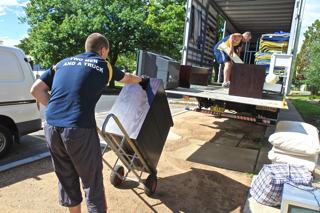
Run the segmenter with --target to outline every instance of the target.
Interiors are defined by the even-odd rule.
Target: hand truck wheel
[[[122,183],[123,179],[122,179],[124,175],[124,167],[120,165],[116,165],[112,171],[111,175],[110,176],[110,181],[112,185],[116,187],[120,185]]]
[[[154,174],[150,174],[147,178],[144,185],[144,192],[147,194],[145,195],[151,196],[155,193],[157,185],[157,176]]]

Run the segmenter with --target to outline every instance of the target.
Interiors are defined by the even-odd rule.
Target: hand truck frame
[[[108,150],[108,146],[117,156],[117,158],[113,166],[106,161],[106,165],[113,171],[111,171],[110,180],[111,184],[117,187],[121,185],[121,183],[127,179],[143,184],[145,193],[149,196],[153,195],[155,193],[157,185],[157,176],[156,171],[153,171],[144,158],[137,146],[134,142],[129,136],[125,129],[116,115],[111,113],[107,115],[107,116],[102,126],[102,130],[97,127],[98,134],[106,141],[107,145],[102,151],[102,155]],[[114,134],[106,132],[106,127],[111,118],[113,119],[115,123],[123,134],[123,136],[119,136],[121,140],[119,144],[119,141]],[[145,181],[142,177],[143,172],[150,173]],[[136,179],[128,177],[128,175],[131,171],[136,177]],[[129,145],[133,153],[129,152],[125,147],[125,145]],[[127,172],[125,173],[124,167],[117,163],[121,161],[123,165],[127,168]]]

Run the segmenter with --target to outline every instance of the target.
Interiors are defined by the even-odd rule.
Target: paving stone
[[[191,143],[187,146],[185,146],[180,148],[176,151],[175,152],[175,157],[185,160],[195,152],[204,144],[208,142],[205,141],[191,138],[187,140]]]
[[[257,161],[255,171],[255,173],[258,173],[262,168],[264,164],[269,164],[273,163],[268,159],[268,152],[271,150],[272,146],[269,142],[265,142],[263,147],[260,150]]]
[[[239,140],[243,138],[245,134],[243,133],[231,132],[229,131],[224,133],[226,134],[224,135],[232,137],[239,139]]]
[[[227,146],[235,147],[239,144],[240,140],[244,137],[244,134],[243,133],[239,133],[227,131],[221,131],[221,135],[216,139],[210,141],[213,142],[213,143],[222,145]]]
[[[269,138],[271,134],[273,134],[275,131],[276,125],[271,125],[273,126],[268,126],[266,129],[264,137]]]
[[[261,144],[262,143],[258,142],[251,140],[253,139],[243,138],[240,142],[238,146],[238,147],[243,148],[252,149],[259,150],[261,148]]]
[[[256,159],[258,154],[257,150],[248,149],[240,148],[236,147],[224,146],[220,144],[210,143],[206,143],[193,153],[187,160],[190,161],[204,164],[222,168],[229,169],[237,171],[246,172],[253,172],[254,170]]]
[[[223,135],[221,136],[217,139],[213,141],[212,142],[216,144],[221,144],[219,145],[227,146],[236,147],[237,145],[240,141],[238,138],[234,137],[226,136],[227,135]]]

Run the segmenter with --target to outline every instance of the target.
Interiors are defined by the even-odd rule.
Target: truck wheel
[[[13,136],[11,132],[7,127],[0,125],[0,158],[4,156],[7,153],[11,146],[13,142]]]

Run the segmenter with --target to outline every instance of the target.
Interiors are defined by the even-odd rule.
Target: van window
[[[18,59],[16,55],[10,52],[0,51],[0,81],[20,81],[24,79],[24,77],[21,66]]]

